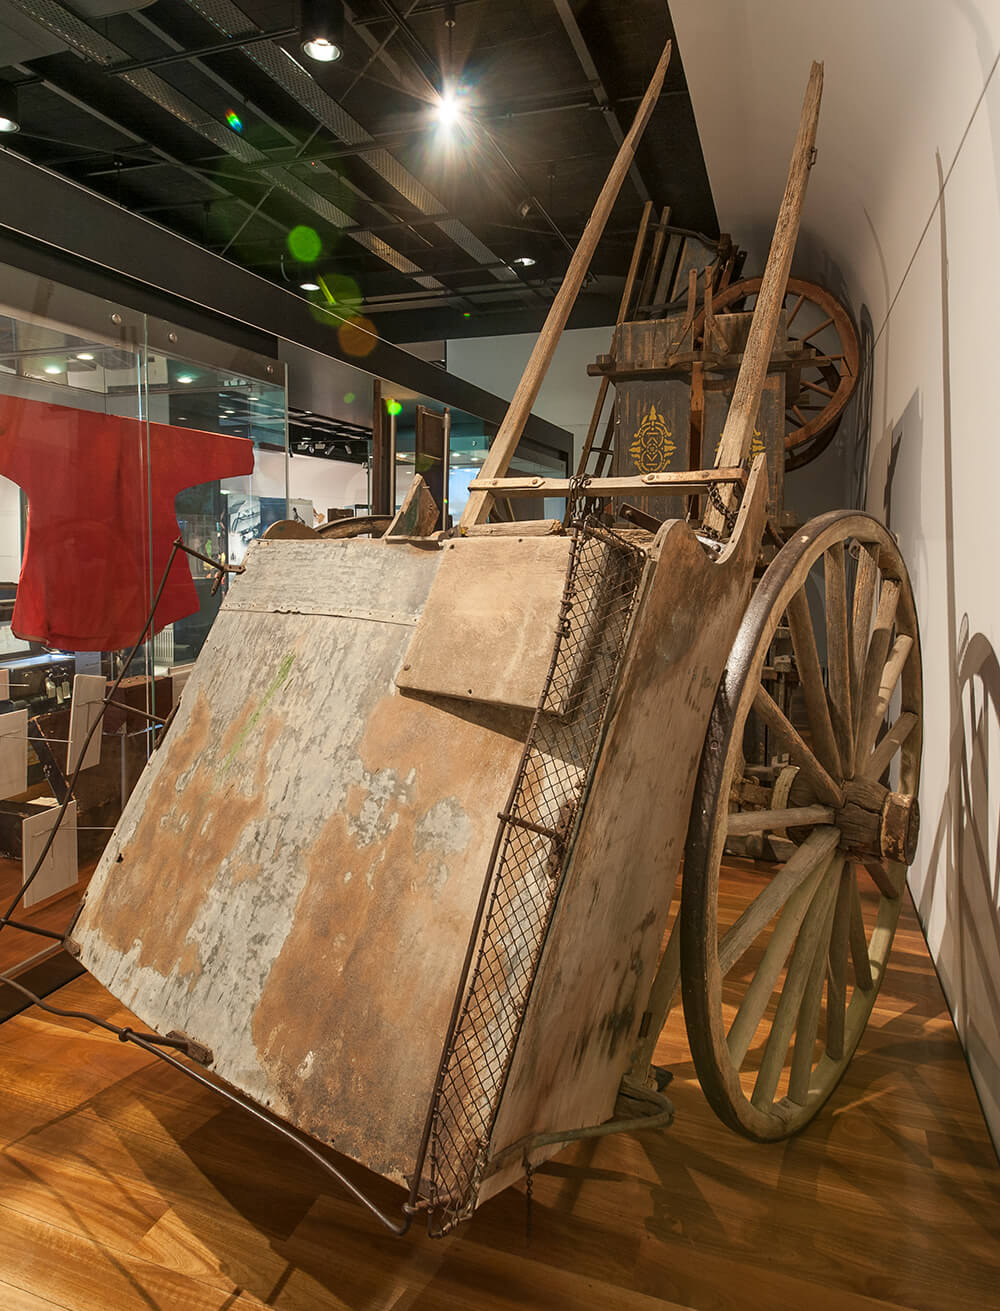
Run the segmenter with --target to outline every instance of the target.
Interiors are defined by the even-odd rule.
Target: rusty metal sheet
[[[214,1051],[214,1071],[266,1107],[386,1177],[403,1182],[412,1171],[459,972],[497,823],[520,756],[527,717],[519,712],[398,693],[393,684],[444,553],[377,541],[256,543],[210,633],[167,737],[140,781],[94,877],[74,933],[83,964],[142,1020],[162,1033],[179,1028]]]

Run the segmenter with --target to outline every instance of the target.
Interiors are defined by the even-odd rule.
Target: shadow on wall
[[[947,742],[925,742],[925,749],[946,750],[946,770],[941,798],[922,796],[926,828],[932,833],[916,907],[925,930],[940,906],[944,911],[944,932],[932,951],[995,1145],[1000,1153],[1000,799],[990,793],[990,757],[1000,741],[1000,661],[986,633],[973,632],[969,614],[957,615],[949,301],[946,216],[943,188],[940,194],[943,411],[939,491],[944,508],[944,611],[947,687],[925,687],[925,702],[941,704],[942,692],[947,696]],[[872,464],[886,469],[883,502],[884,515],[917,582],[917,593],[933,602],[927,613],[941,614],[940,597],[933,596],[927,540],[919,530],[923,468],[932,469],[933,450],[926,451],[920,392],[915,392],[898,420],[887,429]],[[899,509],[905,505],[912,510],[902,523]],[[939,180],[944,181],[939,158]]]
[[[998,836],[998,799],[990,796],[989,749],[1000,731],[1000,664],[995,650],[982,632],[969,636],[969,617],[964,614],[955,650],[956,683],[948,753],[948,786],[940,811],[917,909],[924,924],[944,882],[949,932],[939,951],[938,968],[997,1148],[1000,1121],[1000,840]]]

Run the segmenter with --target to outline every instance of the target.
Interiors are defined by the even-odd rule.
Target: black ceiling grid
[[[343,59],[323,66],[303,56],[296,34],[239,45],[252,34],[288,32],[297,25],[297,4],[279,0],[0,0],[0,79],[18,83],[22,132],[0,143],[283,286],[294,288],[317,273],[354,280],[365,313],[389,342],[538,330],[671,26],[665,4],[655,0],[455,0],[456,24],[448,33],[443,0],[351,0]],[[717,225],[679,55],[675,50],[664,92],[595,258],[570,326],[602,324],[612,319],[643,200],[671,206],[674,223],[713,235]],[[448,139],[432,122],[432,105],[444,84],[461,86],[468,122]],[[323,248],[316,264],[299,263],[288,249],[287,233],[299,223],[312,226]],[[242,132],[227,125],[230,110],[241,119]]]

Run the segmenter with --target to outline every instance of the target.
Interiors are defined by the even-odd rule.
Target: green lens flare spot
[[[353,404],[356,399],[356,394],[353,392],[347,392],[344,396],[344,402],[348,404]]]
[[[320,255],[322,248],[322,242],[317,232],[307,225],[298,225],[289,232],[287,239],[287,246],[292,256],[297,260],[304,263],[314,262]]]
[[[463,312],[463,318],[468,319],[472,316],[470,312]]]
[[[235,133],[242,133],[243,129],[243,123],[240,117],[234,110],[231,109],[226,112],[225,118],[228,125]]]
[[[394,399],[388,399],[386,402],[386,408],[389,415],[394,416],[398,416],[402,411],[402,404]]]

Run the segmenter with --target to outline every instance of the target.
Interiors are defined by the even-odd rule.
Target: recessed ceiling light
[[[57,364],[51,364],[44,367],[44,372],[49,375],[58,375],[64,372],[63,367]]]
[[[308,57],[319,62],[333,62],[341,58],[343,51],[343,37],[345,22],[344,6],[341,0],[301,0],[301,48]]]
[[[17,90],[15,85],[8,83],[0,83],[0,132],[9,133],[17,133],[20,129],[20,118],[18,108]]]
[[[193,375],[189,374],[182,374],[177,376],[176,381],[181,384],[190,384],[195,380]]]
[[[82,361],[93,361],[95,358],[94,354],[90,352],[81,352],[76,355],[76,359]]]
[[[301,282],[300,285],[301,290],[308,292],[313,292],[321,290],[319,284],[311,281]]]
[[[525,255],[517,257],[513,260],[513,264],[526,268],[534,266],[536,264],[536,260],[532,257]]]

